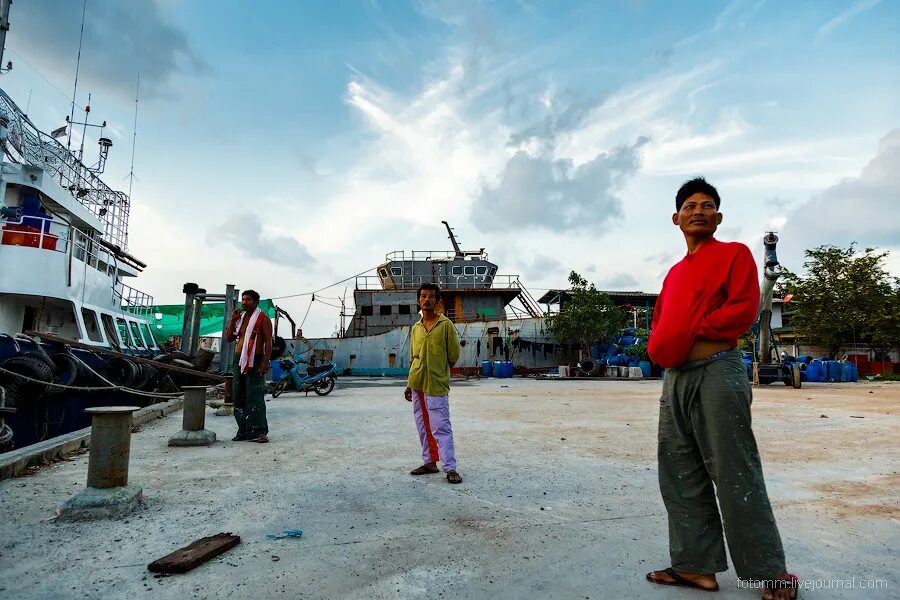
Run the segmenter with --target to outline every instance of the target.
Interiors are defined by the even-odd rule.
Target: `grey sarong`
[[[731,556],[738,576],[743,579],[772,579],[786,570],[783,547],[766,491],[760,458],[751,426],[751,389],[740,352],[729,350],[700,361],[691,361],[680,367],[666,371],[660,406],[658,440],[659,483],[662,496],[668,512],[670,552],[673,569],[694,573],[714,573],[727,570],[722,528],[723,522]]]

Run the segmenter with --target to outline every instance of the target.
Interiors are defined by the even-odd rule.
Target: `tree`
[[[590,284],[574,270],[568,278],[572,288],[572,298],[561,305],[560,313],[548,317],[548,327],[559,342],[588,344],[606,340],[610,336],[618,333],[623,326],[626,314],[614,304],[608,295],[597,290],[594,284]]]
[[[885,260],[889,253],[867,248],[860,253],[852,242],[847,249],[826,245],[805,251],[804,277],[786,271],[779,289],[782,293],[794,294],[795,311],[792,323],[808,342],[826,348],[833,357],[843,345],[864,343],[877,352],[885,353],[900,343],[900,279],[890,276],[884,267]]]

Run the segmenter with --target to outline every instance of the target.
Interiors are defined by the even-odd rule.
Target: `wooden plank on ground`
[[[111,356],[128,359],[135,362],[148,364],[160,369],[181,373],[193,375],[206,379],[210,379],[220,383],[226,381],[223,376],[215,374],[160,362],[150,359],[129,355],[109,349],[100,348],[51,334],[32,331],[29,331],[24,334],[34,337],[38,337],[47,341],[68,345],[72,347],[88,350]]]
[[[184,573],[236,546],[240,541],[240,537],[229,532],[225,532],[200,539],[186,546],[150,563],[147,569],[153,572],[166,573]]]

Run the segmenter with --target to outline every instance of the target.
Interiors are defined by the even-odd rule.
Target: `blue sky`
[[[378,264],[393,249],[449,249],[440,221],[450,220],[465,247],[485,248],[504,273],[517,273],[534,293],[563,285],[573,268],[604,289],[657,290],[667,267],[684,253],[683,242],[669,220],[678,184],[702,174],[721,190],[725,218],[720,238],[744,241],[759,255],[761,235],[772,227],[782,234],[782,264],[799,271],[805,249],[821,244],[875,246],[893,251],[891,269],[900,276],[900,35],[900,4],[887,0],[831,2],[714,1],[502,2],[274,2],[88,0],[77,104],[92,92],[92,117],[107,120],[115,144],[105,179],[114,187],[127,189],[137,72],[142,76],[130,250],[150,266],[135,285],[164,302],[177,302],[185,280],[216,290],[231,282],[274,298],[314,290]],[[71,101],[82,2],[36,0],[13,4],[5,58],[16,66],[0,83],[44,131],[62,125]],[[313,303],[303,331],[308,335],[330,335],[337,320],[335,308]],[[309,296],[282,301],[295,317],[307,312]],[[344,284],[324,292],[326,301],[344,293]]]

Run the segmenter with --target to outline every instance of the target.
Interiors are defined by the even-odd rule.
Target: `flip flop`
[[[463,482],[462,477],[455,471],[449,471],[446,476],[448,483],[453,484],[458,484]]]
[[[268,443],[269,441],[266,435],[264,434],[263,434],[253,439],[249,441],[251,441],[259,443]]]
[[[713,588],[704,587],[679,575],[675,570],[670,567],[662,571],[675,581],[668,582],[652,578],[653,572],[647,573],[646,577],[647,581],[655,584],[679,587],[683,587],[713,592],[720,590],[718,584]]]
[[[436,465],[429,466],[423,464],[423,465],[409,472],[412,475],[420,475],[438,473],[439,471]]]

